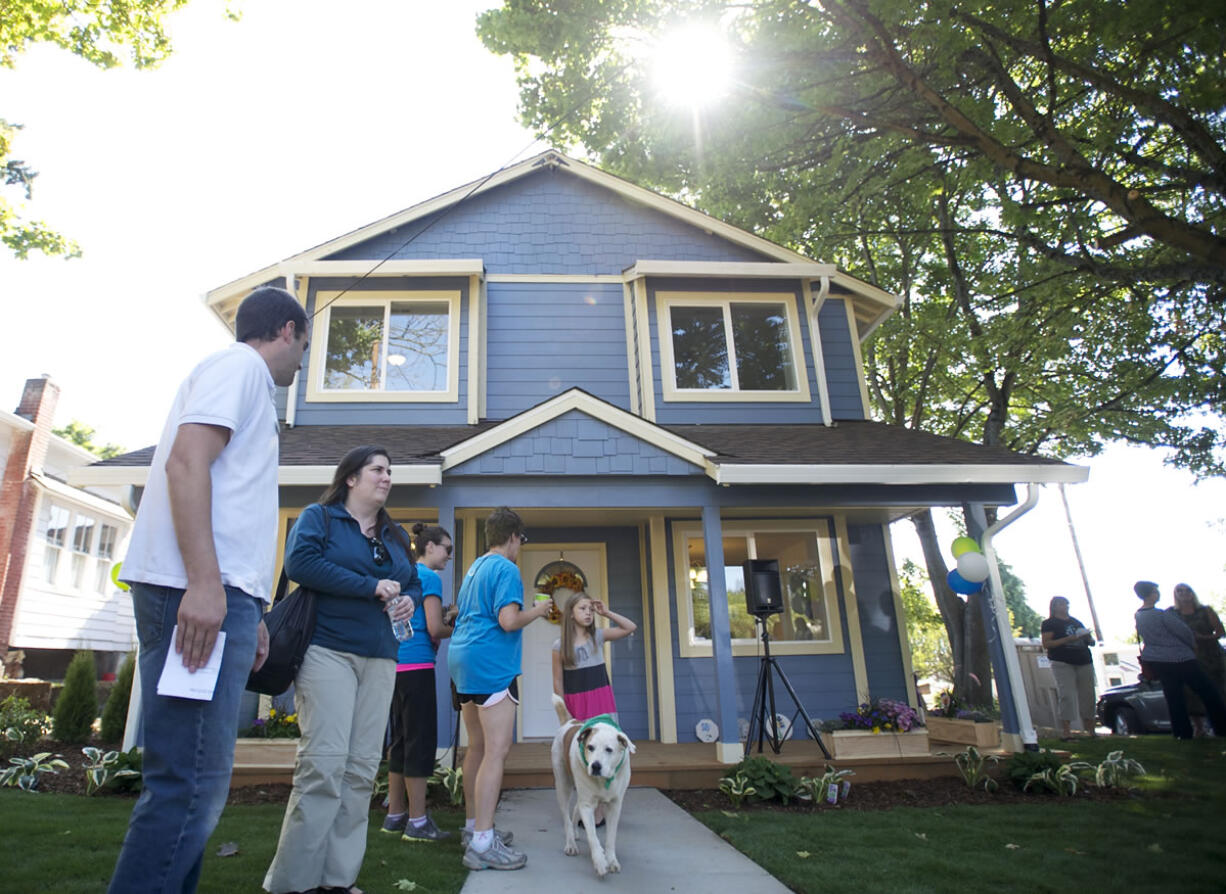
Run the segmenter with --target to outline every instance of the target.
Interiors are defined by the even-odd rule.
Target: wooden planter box
[[[979,722],[967,719],[947,718],[928,716],[925,720],[930,739],[937,743],[948,743],[964,745],[972,745],[978,748],[994,748],[1000,746],[1001,736],[1001,725],[993,721]]]
[[[886,732],[874,733],[870,731],[852,730],[837,730],[827,736],[826,740],[834,758],[923,756],[929,754],[929,732],[921,727],[904,733]]]

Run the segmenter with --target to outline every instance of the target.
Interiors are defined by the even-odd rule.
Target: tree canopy
[[[108,459],[125,452],[123,447],[110,443],[103,445],[95,444],[93,440],[96,433],[95,429],[77,420],[72,420],[65,427],[53,429],[53,434],[65,439],[93,453],[102,459]]]
[[[0,66],[15,68],[19,56],[37,42],[56,45],[104,69],[120,65],[125,55],[137,69],[156,66],[168,56],[172,47],[163,27],[168,14],[185,5],[189,0],[59,0],[50,3],[39,0],[6,0],[0,10]],[[26,201],[33,198],[33,183],[38,174],[25,160],[11,158],[12,142],[21,125],[0,118],[0,173],[4,179],[0,189],[0,240],[17,258],[26,258],[32,252],[73,257],[79,254],[79,246],[41,222],[28,219],[11,197],[15,194]]]

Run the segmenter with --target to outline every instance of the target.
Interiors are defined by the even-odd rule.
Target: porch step
[[[634,785],[670,789],[715,789],[729,767],[715,759],[714,745],[699,743],[665,744],[652,741],[640,741],[632,761]],[[238,740],[231,787],[292,782],[297,740]],[[856,783],[905,779],[922,779],[958,775],[951,754],[930,753],[924,755],[883,757],[845,758],[834,762],[841,769],[854,770]],[[513,745],[506,761],[503,784],[508,789],[546,787],[553,786],[549,743],[528,742]],[[805,740],[787,740],[778,756],[767,749],[764,754],[777,762],[787,765],[798,775],[821,775],[827,762],[815,743]]]

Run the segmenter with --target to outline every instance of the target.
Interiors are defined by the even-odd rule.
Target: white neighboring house
[[[112,582],[111,568],[124,555],[134,516],[127,506],[130,487],[78,487],[65,483],[70,471],[96,462],[96,455],[50,432],[59,389],[47,376],[27,381],[16,413],[0,412],[0,465],[5,470],[0,499],[0,645],[7,675],[61,679],[75,650],[94,650],[101,675],[116,671],[125,654],[136,647],[136,638],[131,599]]]

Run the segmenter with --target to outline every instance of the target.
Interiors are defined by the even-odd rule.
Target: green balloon
[[[121,572],[121,567],[122,563],[115,563],[111,569],[110,576],[113,583],[120,589],[126,592],[130,590],[130,586],[124,582],[120,580],[119,576]]]
[[[981,552],[977,541],[970,537],[963,536],[957,538],[952,542],[951,547],[952,555],[956,558],[967,552]]]

